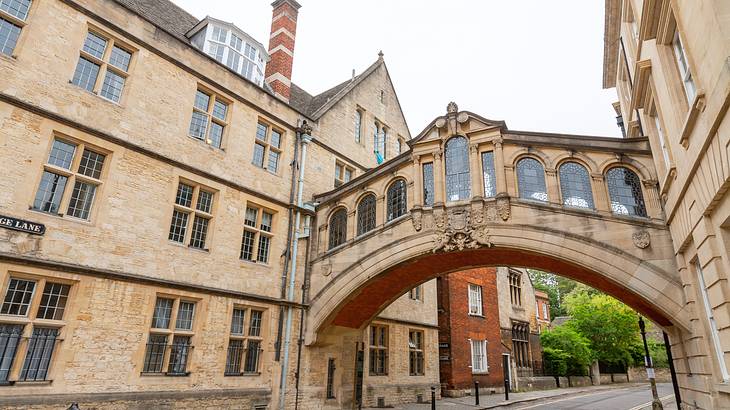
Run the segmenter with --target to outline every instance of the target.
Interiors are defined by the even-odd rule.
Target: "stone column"
[[[440,149],[433,152],[434,162],[434,205],[444,203],[445,188],[444,181],[444,168],[442,150]]]
[[[385,224],[387,215],[387,209],[385,200],[387,196],[387,192],[384,192],[382,196],[378,196],[376,199],[376,226],[381,226]]]
[[[550,203],[560,205],[562,202],[560,198],[560,191],[558,179],[557,174],[557,169],[547,168],[545,170],[548,199]]]
[[[591,173],[592,185],[592,192],[594,200],[595,205],[595,209],[602,212],[611,212],[610,202],[608,198],[605,184],[605,180],[603,174],[597,173]]]
[[[503,145],[503,140],[500,138],[494,141],[494,157],[496,180],[496,191],[497,195],[503,194],[508,192],[507,183],[506,172],[504,160]]]
[[[346,241],[354,239],[357,235],[357,225],[356,210],[356,206],[352,209],[347,211],[347,228]]]
[[[413,155],[413,170],[412,174],[413,178],[413,201],[412,208],[421,208],[423,205],[423,176],[420,159],[420,155]]]
[[[659,198],[658,187],[658,182],[655,180],[641,180],[644,187],[644,197],[647,214],[651,219],[665,219],[664,212]]]
[[[484,197],[484,189],[482,181],[478,144],[470,144],[469,148],[470,181],[471,187],[471,197],[480,199]]]

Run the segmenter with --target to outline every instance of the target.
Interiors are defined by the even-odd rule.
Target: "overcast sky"
[[[376,60],[378,51],[382,50],[412,134],[416,135],[435,117],[444,114],[449,101],[455,101],[461,110],[469,110],[491,119],[505,120],[509,129],[607,136],[620,136],[611,104],[616,98],[615,90],[601,90],[602,68],[604,2],[596,0],[512,0],[508,1],[466,0],[298,0],[301,4],[296,39],[293,81],[314,95],[350,77],[353,67],[359,73]],[[197,17],[210,16],[233,23],[268,47],[271,17],[271,0],[172,0]]]

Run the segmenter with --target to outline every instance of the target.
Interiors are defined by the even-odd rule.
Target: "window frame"
[[[414,329],[409,329],[408,334],[409,365],[409,376],[425,376],[425,353],[424,348],[425,342],[424,338],[426,333],[422,330]],[[416,334],[420,335],[417,339],[418,343],[414,343],[414,339],[412,336]]]
[[[368,368],[370,376],[387,376],[389,373],[389,357],[390,335],[389,328],[387,325],[379,324],[371,324],[368,328]],[[378,365],[382,365],[382,370],[379,369]],[[374,363],[374,355],[377,360]]]
[[[0,19],[7,21],[10,24],[18,27],[20,31],[14,45],[12,50],[7,54],[1,51],[0,52],[0,56],[15,59],[17,58],[19,48],[22,44],[23,40],[23,35],[25,27],[29,24],[28,21],[34,11],[37,0],[31,0],[28,9],[27,13],[24,19],[18,17],[3,10],[0,10]]]
[[[335,162],[334,187],[336,188],[351,181],[354,177],[355,173],[355,168],[336,158]],[[349,177],[347,176],[349,171]]]
[[[515,175],[518,194],[519,199],[524,200],[542,202],[546,203],[549,202],[549,196],[546,177],[545,166],[540,160],[530,156],[526,156],[518,159],[515,164]],[[535,191],[530,188],[531,193],[525,192],[521,183],[521,179],[524,180],[525,178],[521,178],[521,164],[527,164],[532,161],[539,165],[542,173],[542,187],[545,192],[539,192]],[[533,197],[537,194],[544,194],[544,199],[537,198]],[[535,177],[539,180],[539,176]],[[533,182],[539,182],[538,180]],[[533,183],[529,184],[533,186]]]
[[[510,270],[508,272],[508,276],[510,291],[510,296],[511,306],[522,307],[522,273],[518,271]]]
[[[387,187],[386,192],[386,222],[391,222],[407,215],[408,213],[408,183],[404,178],[400,177],[390,182]],[[395,186],[402,184],[402,194],[395,191],[400,189]],[[398,202],[395,194],[402,198],[402,203]]]
[[[377,226],[377,197],[374,193],[370,192],[361,197],[357,204],[356,210],[357,232],[358,237],[373,231]],[[366,205],[365,201],[369,201]]]
[[[686,50],[684,46],[685,42],[679,32],[679,28],[675,26],[674,34],[672,37],[670,45],[671,45],[675,63],[688,105],[691,105],[698,93],[697,86],[688,57]],[[691,91],[688,85],[688,83],[691,84]]]
[[[409,299],[412,300],[422,302],[424,297],[423,292],[423,285],[422,284],[416,286],[409,290]]]
[[[468,316],[474,316],[483,317],[483,290],[482,286],[472,283],[468,283],[467,291],[468,301]],[[475,310],[472,309],[474,306]]]
[[[444,165],[444,185],[447,202],[457,202],[469,200],[473,194],[471,191],[471,179],[472,179],[470,163],[469,140],[464,136],[460,135],[456,135],[447,140],[444,146],[444,153],[443,157]],[[466,181],[462,181],[462,177],[465,177]],[[456,177],[456,181],[451,180]]]
[[[605,169],[604,174],[606,192],[612,214],[632,218],[649,218],[645,201],[641,178],[637,172],[623,164],[618,164]],[[635,210],[629,211],[627,207],[627,213],[621,213],[616,211],[619,205],[626,207],[626,205],[620,202],[614,200],[614,193],[618,194],[618,192],[612,192],[612,186],[610,175],[616,169],[622,169],[633,174],[632,179],[635,178],[637,192],[640,197],[634,197],[634,201],[638,203],[633,207],[640,206],[638,214]],[[615,187],[614,190],[622,187]]]
[[[108,164],[111,160],[111,152],[94,145],[85,142],[59,133],[53,133],[50,141],[36,186],[31,203],[28,207],[31,211],[87,223],[91,222],[96,213],[96,208],[94,204],[100,195],[109,168]],[[67,178],[66,182],[61,193],[61,197],[58,203],[58,212],[45,211],[34,206],[45,172]],[[72,215],[69,209],[77,182],[95,186],[94,194],[90,201],[88,217],[84,218]],[[80,167],[86,151],[105,157],[104,158],[98,179],[80,172]],[[53,164],[50,160],[56,141],[74,146],[74,151],[68,168]]]
[[[573,160],[568,160],[563,162],[558,166],[557,171],[559,182],[561,202],[562,206],[575,209],[596,210],[595,201],[593,195],[593,187],[589,170],[585,165],[580,162]],[[587,188],[583,193],[588,196],[586,198],[575,196],[567,196],[572,193],[579,193],[575,186],[570,186],[569,176],[568,174],[569,170],[568,167],[573,167],[579,173],[583,174],[576,177],[583,177],[583,182]],[[568,203],[571,198],[577,198],[585,201],[586,206],[582,206]]]
[[[138,49],[127,42],[119,39],[118,37],[110,34],[106,31],[92,25],[88,25],[81,43],[79,50],[79,56],[69,83],[80,89],[93,94],[109,102],[119,105],[123,105],[126,95],[125,90],[127,87],[136,59]],[[84,59],[100,67],[91,91],[73,82],[77,69],[78,65],[81,59]],[[123,78],[124,82],[118,101],[112,99],[102,95],[102,89],[109,71]],[[100,58],[91,54],[84,50],[84,46],[89,33],[105,40],[106,44],[102,57]],[[129,62],[126,71],[110,62],[112,53],[115,46],[130,54]]]
[[[230,122],[231,110],[233,103],[231,99],[225,97],[209,88],[199,84],[193,97],[192,112],[190,121],[187,132],[189,137],[202,142],[209,146],[225,151],[225,142],[227,139]],[[202,138],[191,134],[192,123],[195,113],[202,113],[206,118],[206,126],[204,134]],[[204,111],[195,105],[198,91],[208,96],[208,108]],[[210,137],[213,124],[217,125],[223,128],[220,137],[220,141],[218,147]],[[225,104],[226,108],[225,117],[222,119],[215,115],[214,116],[215,108],[217,102]]]
[[[470,357],[472,374],[489,374],[489,368],[487,352],[487,348],[488,342],[486,339],[480,340],[473,339],[469,339],[470,349]],[[478,346],[480,351],[482,360],[479,366],[475,366],[475,345]]]
[[[247,202],[245,207],[244,213],[243,228],[241,236],[241,246],[239,254],[239,260],[246,262],[255,263],[268,266],[272,255],[271,251],[273,242],[275,236],[274,232],[274,228],[277,221],[277,213],[270,208],[251,202]],[[251,248],[251,259],[244,258],[243,246],[246,239],[246,232],[253,233],[253,244]],[[269,247],[267,251],[265,260],[260,260],[260,253],[261,237],[267,237],[269,241]],[[249,209],[256,210],[256,219],[253,226],[247,224],[247,215]],[[268,231],[262,228],[263,224],[264,214],[271,215],[270,230]]]
[[[364,142],[362,137],[363,133],[363,128],[364,110],[358,107],[355,111],[353,120],[354,134],[354,139],[356,143],[361,144]]]
[[[156,293],[154,301],[152,304],[152,313],[148,316],[150,319],[144,353],[142,357],[141,376],[157,376],[184,377],[190,374],[190,367],[195,338],[198,327],[201,320],[196,320],[196,316],[200,316],[200,311],[202,302],[201,299],[181,295],[177,295],[162,293]],[[162,360],[159,366],[161,371],[148,371],[147,368],[150,345],[152,336],[166,336]],[[176,337],[185,337],[189,338],[189,344],[186,345],[184,372],[171,372],[170,369]],[[158,299],[167,299],[173,301],[167,328],[163,328],[153,327],[156,307]],[[194,304],[194,309],[190,329],[181,329],[177,327],[177,320],[180,313],[180,305],[182,302]]]
[[[328,221],[328,229],[327,227],[328,235],[327,234],[328,242],[328,250],[334,249],[347,243],[348,239],[348,233],[349,213],[347,209],[343,207],[339,207],[330,214]],[[342,222],[342,225],[339,230],[341,231],[342,240],[335,242],[333,238],[333,220],[338,217],[344,213],[344,218]]]
[[[251,163],[257,168],[265,170],[275,175],[279,175],[279,169],[280,171],[284,151],[283,148],[286,134],[282,128],[274,125],[274,124],[261,118],[259,118],[256,124],[256,130],[254,134],[254,148]],[[255,162],[256,145],[259,145],[263,147],[263,151],[262,164],[260,165]],[[271,152],[278,154],[276,169],[273,171],[268,168]],[[271,137],[274,132],[279,133],[279,143],[278,148],[271,143]],[[263,140],[258,138],[258,132],[259,126],[263,126],[266,128],[265,137]]]
[[[258,306],[233,304],[229,317],[231,318],[228,336],[228,344],[226,350],[226,357],[224,367],[224,376],[228,377],[258,375],[262,374],[261,369],[264,347],[264,339],[267,308]],[[231,341],[241,341],[241,350],[238,360],[239,371],[235,372],[229,372],[229,364],[231,345]],[[256,362],[254,371],[247,370],[248,358],[250,342],[254,342],[258,343]],[[233,333],[233,317],[235,310],[244,310],[244,317],[241,333]],[[258,335],[251,335],[251,328],[253,312],[261,312],[260,321],[258,325]]]
[[[170,220],[170,226],[168,230],[168,242],[181,246],[202,251],[209,252],[213,229],[214,217],[215,208],[217,204],[218,191],[206,185],[195,182],[185,178],[180,177],[176,186],[172,202],[173,208]],[[172,233],[172,224],[174,220],[176,211],[188,215],[182,242],[175,240],[170,237]],[[192,246],[194,226],[196,218],[202,218],[208,220],[206,229],[203,247]],[[193,191],[189,207],[177,203],[177,194],[181,184],[192,187]],[[206,212],[198,209],[198,202],[201,191],[211,194],[210,212]]]

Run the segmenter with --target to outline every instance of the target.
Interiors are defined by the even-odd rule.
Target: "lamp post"
[[[652,404],[652,410],[663,410],[663,407],[658,395],[655,377],[652,360],[650,355],[646,338],[645,327],[645,322],[643,321],[643,317],[639,316],[639,326],[643,342],[645,353],[645,364],[647,373],[651,386],[653,399]]]

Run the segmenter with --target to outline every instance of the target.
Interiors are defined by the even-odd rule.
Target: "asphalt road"
[[[528,409],[543,410],[553,410],[557,409],[564,410],[635,410],[642,409],[641,405],[650,404],[652,397],[650,389],[646,386],[623,389],[580,394],[574,396],[536,403],[515,406],[510,408],[526,410]],[[676,409],[676,403],[674,399],[672,385],[669,383],[662,383],[658,385],[658,393],[660,398],[664,399],[668,396],[670,396],[667,400],[662,400],[665,410],[672,409]]]

